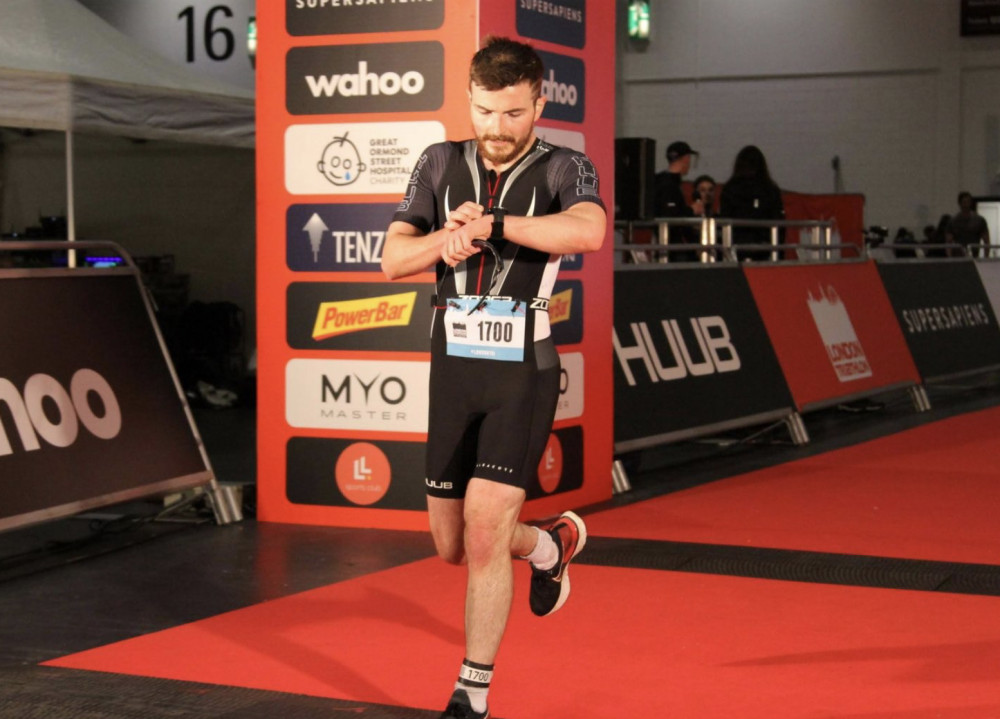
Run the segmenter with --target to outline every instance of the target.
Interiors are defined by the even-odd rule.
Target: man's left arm
[[[522,216],[506,215],[504,221],[504,238],[514,243],[550,254],[574,254],[600,250],[606,235],[607,217],[605,210],[596,202],[579,202],[560,212],[544,216]],[[486,214],[452,232],[447,242],[457,251],[461,247],[471,245],[471,240],[488,238],[492,230],[493,214]]]

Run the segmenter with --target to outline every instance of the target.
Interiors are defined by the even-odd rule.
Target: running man
[[[468,92],[475,139],[431,145],[418,160],[404,197],[388,229],[381,267],[389,279],[408,277],[436,265],[437,289],[432,335],[429,423],[426,479],[430,528],[438,554],[447,562],[468,565],[465,614],[466,652],[452,696],[440,719],[488,719],[487,695],[513,596],[513,556],[529,560],[532,571],[530,605],[536,616],[558,611],[570,593],[568,565],[586,543],[585,523],[568,511],[543,529],[520,523],[518,517],[551,431],[559,389],[560,363],[550,332],[547,307],[562,255],[599,250],[604,240],[607,220],[593,163],[582,153],[551,145],[535,137],[534,126],[544,109],[542,60],[530,46],[507,39],[490,37],[472,59]]]

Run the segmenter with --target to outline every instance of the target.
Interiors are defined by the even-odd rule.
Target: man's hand
[[[469,201],[467,201],[457,208],[451,211],[448,216],[444,225],[444,229],[451,230],[455,230],[462,226],[482,217],[484,209],[482,205]]]
[[[452,268],[474,254],[481,252],[480,248],[473,245],[473,240],[488,238],[492,230],[491,216],[483,216],[481,207],[479,210],[479,216],[462,224],[456,224],[454,229],[449,227],[453,222],[457,223],[458,219],[452,219],[462,208],[451,213],[445,228],[451,230],[447,234],[441,249],[441,259]],[[468,215],[459,215],[463,217]]]

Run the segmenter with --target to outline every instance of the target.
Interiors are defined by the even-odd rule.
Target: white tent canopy
[[[67,202],[68,240],[75,240],[73,169],[73,136],[74,132],[105,133],[135,138],[172,140],[242,147],[254,147],[254,100],[250,92],[201,76],[156,55],[117,30],[75,0],[3,0],[0,9],[0,126],[61,131],[66,132]]]
[[[254,145],[254,101],[251,93],[196,74],[150,52],[74,0],[3,0],[0,25],[0,126],[54,130],[98,132],[148,139],[167,139],[246,147]]]

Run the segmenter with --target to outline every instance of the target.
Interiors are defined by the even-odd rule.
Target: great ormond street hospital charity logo
[[[347,137],[346,131],[343,136],[335,137],[324,149],[317,165],[319,172],[331,183],[338,186],[350,185],[357,180],[361,173],[367,169],[356,146]]]
[[[833,286],[819,287],[819,297],[814,297],[811,290],[808,294],[807,303],[836,374],[840,382],[846,382],[872,376],[872,370],[849,316],[846,308]]]

